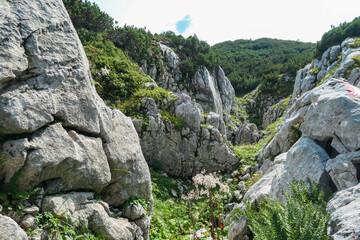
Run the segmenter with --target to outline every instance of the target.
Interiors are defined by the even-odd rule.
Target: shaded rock
[[[357,173],[358,169],[357,170],[356,166],[360,166],[360,152],[349,152],[351,153],[337,155],[337,157],[329,160],[326,165],[326,170],[328,171],[331,178],[338,190],[341,190],[352,187],[358,184],[359,181],[358,176],[360,173]]]
[[[26,234],[18,225],[15,221],[8,217],[0,214],[0,239],[5,240],[5,239],[16,240],[27,240],[28,238]]]
[[[36,216],[39,212],[39,208],[36,206],[33,206],[26,208],[22,210],[23,213],[33,215],[31,216]]]
[[[24,166],[27,156],[27,150],[31,149],[30,148],[30,145],[27,138],[24,139],[14,140],[5,141],[2,147],[2,153],[6,155],[6,161],[0,164],[0,180],[2,175],[4,178],[4,183],[8,183],[13,176],[18,170]]]
[[[253,204],[257,202],[263,201],[265,197],[268,197],[271,191],[271,189],[272,183],[274,179],[278,179],[282,175],[284,167],[284,164],[276,164],[267,171],[264,176],[261,177],[259,181],[258,181],[252,186],[250,188],[246,193],[244,197],[244,199],[250,199],[250,203]]]
[[[143,217],[146,215],[146,211],[140,204],[136,204],[134,205],[126,206],[124,209],[124,213],[123,213],[125,217],[133,221]]]
[[[25,229],[35,229],[37,227],[37,223],[34,216],[30,215],[31,214],[26,214],[23,218],[21,224]]]
[[[184,121],[187,126],[194,131],[198,132],[200,129],[202,115],[200,110],[196,105],[196,104],[193,100],[192,102],[190,97],[184,94],[181,94],[175,104],[175,113],[176,117],[177,117],[183,121]]]
[[[360,223],[359,219],[360,213],[360,184],[357,184],[356,186],[337,192],[335,196],[329,201],[327,205],[327,209],[330,214],[330,229],[329,234],[331,239],[337,240],[344,239],[348,240],[353,239],[360,239]]]
[[[245,182],[244,181],[240,181],[237,186],[237,189],[241,191],[240,192],[244,193],[245,191]]]
[[[231,240],[247,240],[248,238],[246,234],[247,234],[247,218],[244,216],[240,216],[239,220],[236,222],[231,223],[228,234],[228,239]]]
[[[234,142],[235,145],[238,145],[242,143],[252,143],[259,139],[260,137],[258,130],[256,125],[252,123],[246,123],[242,125],[241,125],[236,134],[236,136]]]

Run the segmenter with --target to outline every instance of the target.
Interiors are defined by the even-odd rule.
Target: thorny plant
[[[220,233],[224,228],[224,224],[220,218],[222,207],[223,202],[222,200],[228,196],[229,191],[229,187],[221,182],[221,176],[215,172],[213,173],[206,174],[205,170],[192,178],[194,187],[188,194],[182,195],[182,199],[186,200],[190,206],[190,213],[192,222],[195,230],[195,214],[192,213],[192,203],[198,200],[205,199],[208,201],[209,212],[210,228],[211,235],[213,239],[219,239]]]

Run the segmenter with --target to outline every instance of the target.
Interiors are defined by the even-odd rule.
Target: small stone
[[[132,221],[143,217],[146,215],[146,210],[139,204],[135,204],[137,205],[126,206],[124,209],[124,216]]]
[[[174,197],[178,197],[178,196],[177,192],[173,189],[172,188],[171,193]]]
[[[242,239],[248,239],[246,235],[247,233],[247,219],[245,216],[241,216],[238,222],[234,223],[231,224],[229,229],[228,238],[229,240]]]
[[[237,171],[234,171],[231,175],[232,177],[236,177],[239,173],[239,171],[235,170]]]
[[[244,165],[242,173],[244,174],[249,173],[250,173],[251,167],[252,166],[247,166],[249,165],[245,166]]]
[[[246,181],[250,176],[250,175],[248,172],[247,174],[239,178],[241,181]]]
[[[26,229],[35,229],[37,227],[37,223],[36,222],[35,217],[29,214],[26,214],[23,219],[21,223],[22,226]]]
[[[237,189],[241,191],[243,194],[245,191],[245,182],[244,181],[240,181],[237,186]]]
[[[236,190],[235,192],[234,190],[234,196],[237,200],[241,200],[243,196],[242,195],[240,191]]]
[[[3,209],[3,208],[1,204],[0,207],[0,213]]]
[[[37,206],[33,205],[31,207],[25,208],[22,212],[26,214],[29,214],[35,216],[39,213],[39,208]]]
[[[227,181],[227,184],[229,184],[233,183],[233,179],[232,178],[228,178],[230,179],[227,179],[226,183]]]
[[[229,203],[224,206],[225,210],[227,210],[232,211],[235,206],[235,203]]]

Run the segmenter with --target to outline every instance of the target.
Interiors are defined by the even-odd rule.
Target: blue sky
[[[186,15],[184,18],[176,23],[176,28],[177,32],[181,34],[185,33],[188,28],[190,27],[191,21],[191,17],[190,15]]]
[[[315,42],[321,39],[322,34],[330,29],[330,25],[337,25],[342,22],[351,20],[360,15],[360,0],[304,0],[300,1],[286,0],[192,0],[90,0],[96,3],[106,12],[119,22],[120,27],[125,24],[140,27],[144,27],[154,33],[158,33],[169,30],[173,31],[186,37],[195,33],[201,39],[206,41],[211,45],[222,41],[240,39],[254,39],[266,37],[290,40],[298,40],[308,42]]]

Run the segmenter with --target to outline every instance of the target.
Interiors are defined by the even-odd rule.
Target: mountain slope
[[[258,84],[263,80],[265,80],[273,75],[283,74],[291,77],[295,76],[297,70],[303,66],[313,58],[313,51],[315,48],[315,44],[295,41],[282,40],[265,38],[254,40],[242,40],[228,41],[216,44],[211,48],[220,55],[220,64],[229,78],[237,93],[238,94],[243,94],[255,89]]]

